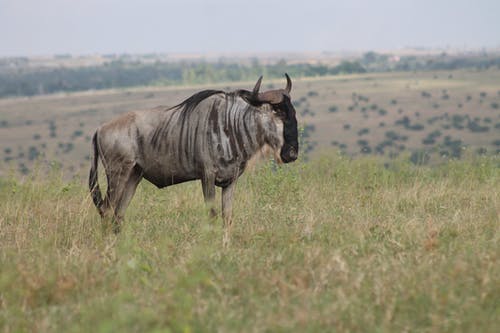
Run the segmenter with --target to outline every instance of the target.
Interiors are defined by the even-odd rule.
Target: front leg
[[[203,192],[205,203],[210,210],[210,216],[213,218],[217,216],[217,214],[214,203],[215,199],[215,176],[213,172],[207,172],[203,177],[201,180]]]
[[[223,246],[227,248],[230,243],[230,237],[232,222],[232,202],[235,185],[237,181],[234,181],[222,189],[222,213],[224,228],[223,242]]]

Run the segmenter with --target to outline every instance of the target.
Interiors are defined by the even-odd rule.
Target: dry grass
[[[240,179],[236,194],[232,248],[224,250],[221,245],[221,220],[210,221],[202,203],[201,186],[195,182],[159,190],[143,181],[130,207],[123,232],[117,237],[103,231],[83,181],[64,182],[59,175],[38,175],[23,180],[5,179],[0,182],[0,329],[4,332],[104,332],[237,331],[442,332],[494,332],[500,325],[500,244],[499,240],[500,174],[498,158],[479,158],[468,161],[456,161],[432,168],[414,167],[401,160],[386,168],[377,159],[350,160],[340,156],[326,156],[309,163],[300,162],[281,168],[265,165]]]

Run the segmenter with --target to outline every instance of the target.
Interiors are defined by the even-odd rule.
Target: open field
[[[59,173],[31,175],[21,182],[15,178],[0,180],[0,331],[5,332],[236,332],[288,331],[307,332],[496,332],[500,326],[500,170],[498,157],[477,156],[461,161],[449,161],[434,167],[414,166],[402,157],[385,167],[382,158],[364,157],[352,160],[342,155],[331,155],[278,168],[267,163],[240,178],[235,197],[233,239],[230,250],[221,247],[222,229],[220,220],[210,221],[202,201],[201,186],[194,182],[159,190],[145,182],[141,183],[129,209],[123,232],[117,236],[104,233],[85,186],[79,181],[64,182]]]
[[[147,87],[5,99],[0,100],[0,332],[117,332],[265,331],[414,332],[495,332],[500,325],[500,153],[500,69],[435,72],[375,73],[294,80],[292,95],[302,132],[301,160],[280,168],[266,162],[240,179],[235,197],[233,238],[231,249],[222,249],[222,221],[209,219],[198,181],[160,190],[145,181],[141,183],[126,216],[123,232],[116,237],[103,230],[83,179],[89,168],[90,137],[98,125],[126,111],[176,104],[200,89],[251,89],[255,82],[185,87]],[[284,80],[264,81],[263,89],[284,86]]]
[[[333,148],[355,155],[372,154],[392,157],[405,151],[421,153],[417,157],[427,162],[427,153],[432,152],[430,162],[439,161],[444,157],[460,157],[465,150],[483,154],[497,154],[500,149],[500,69],[484,70],[462,70],[434,72],[375,73],[302,79],[295,79],[292,95],[298,113],[299,123],[304,129],[303,136],[308,145],[301,151],[313,154],[321,150]],[[231,90],[238,88],[252,89],[254,81],[227,84],[190,87],[147,87],[79,93],[49,95],[37,97],[0,99],[0,176],[6,176],[11,169],[27,175],[39,158],[59,164],[70,174],[86,172],[88,166],[89,142],[92,133],[99,124],[117,115],[131,110],[149,108],[159,105],[175,105],[198,90],[208,88]],[[284,80],[264,82],[263,88],[284,86]]]

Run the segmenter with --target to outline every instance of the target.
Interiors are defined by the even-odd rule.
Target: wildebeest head
[[[287,163],[295,161],[297,159],[299,150],[298,141],[298,133],[296,113],[291,101],[290,95],[292,84],[290,77],[286,73],[287,84],[285,89],[272,90],[261,93],[259,91],[262,79],[261,75],[255,86],[252,93],[253,97],[261,103],[269,104],[271,106],[274,113],[283,123],[283,143],[281,147],[279,155],[282,162]]]

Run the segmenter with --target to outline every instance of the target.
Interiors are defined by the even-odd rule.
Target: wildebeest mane
[[[204,90],[194,94],[183,101],[179,104],[172,107],[171,109],[175,109],[182,108],[188,112],[194,109],[200,102],[209,97],[213,95],[226,92],[219,90]]]
[[[228,96],[239,97],[243,98],[245,101],[253,106],[259,106],[263,104],[249,91],[245,90],[239,90],[232,92],[228,93],[221,90],[204,90],[194,94],[186,99],[180,103],[170,108],[171,109],[176,109],[183,108],[187,112],[189,112],[196,108],[199,103],[213,95],[220,94],[224,94]]]

